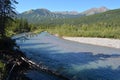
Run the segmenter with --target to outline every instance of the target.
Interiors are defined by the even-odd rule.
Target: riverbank
[[[82,43],[90,44],[95,45],[103,46],[115,48],[120,48],[120,40],[119,39],[115,39],[103,38],[93,38],[87,37],[89,38],[83,37],[63,37],[63,39],[70,40],[70,41],[74,41]]]

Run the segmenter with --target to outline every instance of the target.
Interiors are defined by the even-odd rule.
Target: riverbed
[[[95,45],[104,46],[114,48],[116,48],[120,49],[120,40],[118,39],[102,38],[98,38],[84,37],[63,37],[63,39],[64,39],[77,42],[82,43],[90,44]]]
[[[120,80],[120,49],[116,49],[114,48],[101,46],[88,44],[75,42],[66,40],[63,39],[52,35],[46,32],[45,32],[40,33],[40,34],[32,36],[25,36],[27,37],[23,39],[17,39],[17,43],[20,47],[20,48],[27,56],[29,58],[34,61],[38,63],[38,64],[42,62],[44,65],[48,66],[48,68],[52,69],[65,76],[72,80]],[[30,76],[32,73],[37,74],[31,77],[34,80],[52,80],[59,80],[55,78],[54,77],[54,76],[49,75],[48,77],[48,74],[42,74],[42,76],[40,71],[36,72],[32,71],[34,72],[29,71],[31,72],[25,75]],[[37,75],[37,78],[33,78],[36,77]],[[49,77],[51,76],[52,78]],[[49,78],[46,78],[47,77]]]

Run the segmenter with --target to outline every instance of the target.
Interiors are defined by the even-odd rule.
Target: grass
[[[1,69],[4,68],[4,62],[3,64],[0,60],[0,67]]]
[[[4,71],[5,67],[4,62],[3,64],[0,60],[0,80],[2,80],[3,76],[4,76],[5,70]]]

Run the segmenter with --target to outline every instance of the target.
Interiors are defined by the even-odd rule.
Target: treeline
[[[7,25],[6,30],[6,35],[8,36],[12,36],[12,35],[26,32],[29,32],[35,29],[36,27],[33,26],[33,24],[28,23],[27,19],[26,19],[20,18],[22,19],[15,19],[14,21],[10,21],[5,25]]]
[[[104,13],[92,15],[90,16],[74,18],[57,19],[51,20],[47,20],[43,22],[40,22],[34,26],[37,26],[38,30],[37,28],[36,32],[44,31],[47,31],[53,34],[58,34],[60,36],[69,36],[86,37],[94,37],[111,38],[116,38],[120,39],[120,14],[119,16],[120,12],[120,9],[116,9],[118,10],[111,10]]]

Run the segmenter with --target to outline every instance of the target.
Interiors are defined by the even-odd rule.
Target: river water
[[[92,45],[80,43],[75,42],[62,39],[52,35],[46,32],[43,32],[39,34],[34,36],[26,36],[26,39],[20,38],[16,40],[17,44],[19,45],[21,50],[30,58],[34,61],[38,63],[38,64],[42,62],[44,65],[48,66],[49,69],[52,69],[65,76],[71,79],[72,80],[120,80],[120,49],[111,48],[107,47]],[[27,75],[26,73],[27,76],[34,80],[60,80],[54,76],[38,71],[29,71]]]

